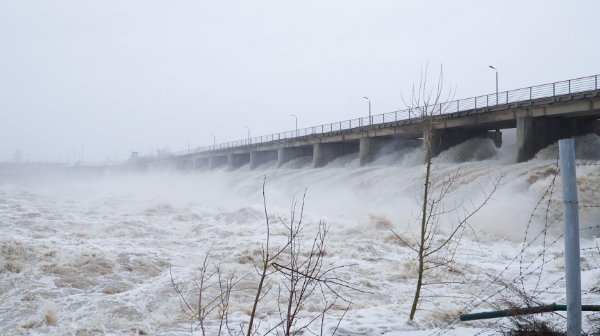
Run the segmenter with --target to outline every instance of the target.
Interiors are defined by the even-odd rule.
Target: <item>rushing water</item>
[[[449,204],[478,204],[491,189],[493,179],[504,176],[493,198],[470,222],[471,227],[458,250],[454,272],[462,273],[459,282],[442,283],[449,275],[442,272],[429,285],[415,323],[407,323],[416,277],[414,254],[389,231],[405,232],[414,219],[424,175],[423,152],[412,150],[388,155],[365,167],[358,167],[357,155],[342,156],[323,169],[311,169],[308,157],[295,160],[276,170],[274,161],[250,172],[247,166],[230,173],[223,170],[135,175],[118,175],[86,180],[58,177],[27,186],[5,183],[0,188],[0,334],[67,335],[134,334],[189,335],[190,326],[171,283],[170,268],[176,283],[187,284],[185,291],[192,298],[193,284],[208,249],[214,262],[221,262],[224,272],[245,276],[231,300],[231,324],[247,321],[258,280],[253,266],[259,262],[266,232],[261,188],[266,175],[266,202],[270,218],[289,220],[292,200],[300,201],[306,189],[303,224],[306,245],[323,219],[330,227],[326,263],[331,266],[352,265],[338,270],[336,276],[352,283],[359,291],[343,290],[352,303],[338,330],[338,335],[427,335],[461,313],[478,292],[519,253],[532,211],[553,180],[557,149],[553,144],[528,163],[515,164],[514,148],[496,150],[490,140],[472,140],[442,153],[436,160],[435,176],[440,178],[460,169],[452,192],[444,200]],[[549,247],[544,255],[557,258],[545,265],[542,278],[534,274],[524,282],[525,289],[544,288],[558,281],[538,297],[545,303],[564,300],[562,242]],[[600,171],[597,166],[578,166],[580,203],[600,205]],[[258,305],[263,328],[279,318],[275,289]],[[595,136],[581,137],[577,155],[584,159],[597,159],[600,146]],[[458,323],[451,334],[474,334],[492,322]],[[600,211],[586,207],[581,214],[581,227],[597,225]],[[537,256],[544,248],[541,241],[526,250],[520,263],[541,262]],[[332,331],[346,306],[340,302],[325,321],[325,330]],[[588,291],[598,285],[598,270],[583,272],[583,291]],[[285,241],[283,225],[271,223],[272,247]],[[299,317],[305,321],[315,314],[321,303],[318,298],[311,300]],[[531,238],[541,231],[545,216],[536,214],[527,234]],[[582,253],[584,267],[594,268],[597,251],[587,250]],[[511,264],[500,278],[509,281],[519,274],[519,262]],[[586,230],[581,246],[594,246],[595,230]],[[560,234],[562,222],[552,225],[547,244]],[[547,208],[550,214],[560,213],[559,202]],[[560,200],[560,181],[558,177],[553,197]],[[597,296],[587,295],[583,303],[596,303]],[[276,288],[280,280],[274,275],[272,285]],[[491,309],[484,304],[479,310]]]

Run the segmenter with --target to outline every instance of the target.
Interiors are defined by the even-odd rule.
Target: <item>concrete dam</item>
[[[574,79],[442,103],[438,107],[443,113],[435,116],[434,147],[438,153],[472,138],[490,138],[498,148],[502,146],[502,129],[516,129],[517,139],[518,162],[528,161],[540,150],[561,139],[593,133],[600,134],[600,104],[599,75]],[[279,133],[172,153],[160,156],[132,157],[124,169],[140,171],[213,169],[227,165],[230,171],[248,164],[253,169],[269,161],[277,160],[278,167],[298,157],[312,156],[312,167],[319,168],[339,157],[353,153],[359,153],[360,165],[368,164],[380,156],[405,148],[419,145],[423,136],[421,120],[414,108]]]

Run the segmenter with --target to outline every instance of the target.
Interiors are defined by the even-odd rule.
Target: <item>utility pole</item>
[[[298,136],[298,119],[296,115],[292,114],[291,116],[295,117],[296,118],[295,120],[296,136],[297,138]]]
[[[247,128],[248,132],[248,144],[250,144],[250,128],[248,126],[244,126]]]
[[[567,336],[580,336],[582,319],[581,310],[581,286],[580,263],[579,223],[578,210],[578,202],[576,176],[576,170],[573,139],[559,140],[559,146],[560,166],[562,182],[565,254],[567,309]]]
[[[369,102],[369,125],[372,125],[371,108],[371,103],[369,98],[367,97],[362,97],[368,100]]]
[[[211,133],[213,136],[213,147],[216,146],[216,136],[212,133]]]
[[[495,70],[496,72],[496,105],[498,105],[498,72],[496,68],[490,65],[489,67]],[[507,102],[508,104],[508,101]]]

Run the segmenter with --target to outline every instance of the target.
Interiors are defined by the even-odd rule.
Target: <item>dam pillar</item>
[[[432,140],[432,146],[431,148],[435,156],[439,155],[442,152],[452,147],[460,144],[468,140],[476,138],[489,139],[493,141],[496,148],[500,148],[502,143],[502,133],[498,130],[494,131],[480,130],[462,130],[440,129],[435,129]],[[424,134],[424,139],[426,138],[426,134]]]
[[[204,168],[208,166],[209,164],[209,158],[197,158],[193,160],[193,170],[196,170]]]
[[[364,137],[360,139],[360,154],[359,158],[360,166],[363,166],[374,161],[381,156],[387,155],[406,147],[413,147],[416,145],[416,141],[401,138],[385,137]]]
[[[180,170],[192,170],[193,166],[193,160],[182,160],[184,161],[180,161]]]
[[[239,168],[249,163],[250,161],[250,154],[248,153],[244,153],[240,154],[228,154],[227,158],[228,170],[231,171]]]
[[[550,145],[553,139],[560,137],[560,126],[557,122],[556,118],[539,117],[535,118],[531,117],[519,117],[517,120],[517,163],[525,162],[533,158],[538,151]]]
[[[284,147],[278,149],[278,162],[277,166],[280,167],[284,164],[292,160],[305,156],[309,156],[313,154],[313,148],[311,147],[301,146],[303,147]]]
[[[209,170],[212,170],[218,168],[227,164],[228,162],[228,156],[224,155],[226,156],[212,156],[209,158],[209,162],[208,166]]]
[[[250,170],[253,170],[259,166],[266,163],[270,161],[277,160],[278,158],[278,151],[254,151],[250,152]]]
[[[315,143],[313,146],[313,168],[319,168],[323,167],[335,159],[342,156],[349,154],[354,153],[359,151],[359,143],[345,142],[347,143]]]
[[[517,162],[525,162],[531,159],[542,149],[560,140],[593,133],[600,134],[600,126],[599,121],[594,119],[551,117],[521,117],[517,119]]]

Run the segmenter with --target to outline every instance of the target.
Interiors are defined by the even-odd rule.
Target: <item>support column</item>
[[[209,170],[212,170],[225,165],[228,163],[228,156],[211,156],[209,159]]]
[[[319,168],[324,167],[328,163],[339,157],[349,154],[354,153],[359,151],[359,143],[354,143],[348,142],[346,143],[315,143],[313,146],[313,168]]]
[[[360,139],[360,154],[359,158],[360,166],[363,166],[374,161],[379,157],[390,154],[403,148],[416,146],[416,141],[411,141],[407,139],[388,137],[364,137]]]
[[[184,160],[180,162],[180,170],[189,170],[193,169],[193,160]]]
[[[208,166],[209,164],[209,158],[198,158],[193,160],[194,164],[193,169],[196,170],[204,168]]]
[[[278,167],[280,167],[284,164],[294,159],[299,158],[305,156],[309,156],[313,154],[313,150],[312,146],[310,147],[284,147],[278,149]]]
[[[432,141],[432,150],[435,156],[439,155],[442,152],[452,147],[460,144],[468,140],[475,138],[491,139],[497,148],[501,147],[502,141],[502,134],[498,129],[494,132],[490,132],[486,130],[462,130],[440,129],[435,129]],[[425,133],[423,137],[426,137]]]
[[[517,162],[525,162],[533,158],[538,151],[560,140],[593,133],[600,134],[600,124],[598,120],[592,119],[585,119],[554,117],[523,117],[517,119],[517,145],[518,153]]]
[[[250,161],[250,154],[248,153],[244,153],[242,154],[229,154],[227,158],[228,158],[228,170],[231,171],[239,168],[249,163]]]
[[[277,160],[278,158],[278,151],[254,151],[250,152],[250,170],[254,170],[257,167],[268,162],[269,161]]]
[[[551,118],[541,117],[534,118],[532,117],[519,117],[517,120],[517,163],[525,162],[533,158],[538,151],[550,145],[555,137],[560,136],[559,124],[556,123],[556,120],[552,121]]]

